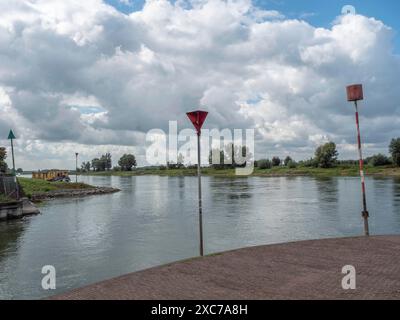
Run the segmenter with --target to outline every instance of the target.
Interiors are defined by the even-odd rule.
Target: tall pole
[[[11,148],[12,154],[13,170],[13,175],[15,176],[16,190],[16,199],[19,200],[19,188],[18,181],[16,177],[16,173],[15,162],[14,152],[13,139],[11,139]]]
[[[13,174],[15,178],[15,182],[16,188],[15,186],[16,195],[16,199],[19,200],[19,188],[18,181],[16,177],[15,159],[14,153],[14,149],[13,140],[16,138],[12,130],[10,130],[8,138],[10,140],[11,144],[12,159],[13,169]]]
[[[199,226],[200,246],[200,256],[204,256],[203,234],[203,230],[202,211],[202,202],[201,181],[201,165],[200,144],[200,130],[197,134],[197,142],[198,162],[197,166],[198,182],[198,196],[199,216]]]
[[[198,185],[198,197],[199,219],[199,246],[200,256],[204,256],[203,232],[202,206],[201,178],[201,151],[200,147],[201,129],[206,119],[208,112],[197,110],[198,111],[188,112],[187,115],[189,119],[195,127],[197,134],[197,151],[198,161],[197,165]]]
[[[14,149],[13,142],[13,138],[10,139],[11,143],[12,158],[13,168],[13,173],[15,176],[16,172],[15,164]]]
[[[362,153],[361,135],[360,132],[359,117],[357,100],[354,101],[355,107],[355,112],[357,131],[358,148],[360,173],[362,189],[363,209],[362,216],[364,219],[364,227],[365,235],[368,236],[370,235],[368,217],[369,219],[369,213],[367,209],[366,193],[365,180],[364,167],[364,163]]]
[[[75,152],[76,158],[76,184],[78,181],[78,155],[80,154],[76,153]]]

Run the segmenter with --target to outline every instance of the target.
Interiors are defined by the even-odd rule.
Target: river
[[[59,199],[43,203],[40,207],[42,214],[17,221],[0,222],[0,299],[32,299],[41,298],[116,276],[159,265],[196,256],[198,248],[197,182],[196,177],[167,177],[149,176],[127,177],[110,177],[84,176],[78,180],[95,185],[121,188],[120,193],[73,199]],[[304,177],[282,178],[225,178],[203,177],[205,250],[207,254],[251,246],[312,239],[363,235],[359,178],[316,178]],[[400,180],[392,178],[367,178],[367,192],[370,215],[371,234],[400,234]],[[56,267],[57,290],[46,291],[41,288],[42,268],[45,264]]]

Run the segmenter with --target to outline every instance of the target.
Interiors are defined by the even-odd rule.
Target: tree
[[[400,166],[400,138],[396,138],[398,139],[392,139],[391,144],[390,142],[389,150],[392,157],[393,161],[395,165]]]
[[[373,156],[372,156],[369,162],[370,163],[375,167],[388,165],[392,163],[391,162],[390,159],[386,156],[382,154],[378,154]]]
[[[284,160],[284,165],[287,166],[288,166],[289,162],[293,161],[293,159],[289,156],[287,156]]]
[[[119,159],[118,164],[121,168],[122,171],[131,171],[132,169],[132,167],[136,167],[137,163],[136,162],[135,156],[132,154],[125,154]]]
[[[257,162],[258,168],[262,170],[269,169],[272,167],[272,162],[268,159],[262,159]]]
[[[5,163],[5,159],[7,158],[7,153],[6,148],[2,147],[0,147],[0,172],[6,172],[8,167],[6,161]]]
[[[329,168],[335,165],[336,161],[337,161],[338,153],[336,149],[336,144],[332,142],[330,142],[318,147],[315,152],[315,162],[318,167],[325,168]]]
[[[112,157],[110,153],[106,153],[106,154],[101,156],[100,160],[104,163],[103,166],[103,171],[106,171],[111,170],[112,166]]]
[[[184,162],[184,157],[180,152],[177,158],[177,162],[176,163],[171,161],[167,161],[167,169],[180,169],[185,167]]]
[[[214,149],[210,151],[209,158],[209,164],[215,169],[223,169],[225,166],[225,155],[223,150],[218,149]]]
[[[228,166],[232,168],[241,167],[245,167],[247,163],[247,162],[251,161],[253,156],[250,152],[249,148],[245,146],[237,146],[232,143],[230,143],[225,147],[224,158],[224,162],[225,166]]]
[[[96,158],[91,161],[91,165],[94,171],[106,171],[111,170],[112,166],[112,158],[110,153],[106,153],[105,155],[102,155],[100,159],[98,158]]]
[[[251,153],[249,148],[245,146],[240,146],[242,147],[238,147],[235,154],[235,159],[236,167],[246,167],[247,163],[252,161],[253,157],[253,156]]]
[[[281,162],[281,159],[278,157],[273,157],[272,160],[272,165],[275,167],[280,166]]]
[[[177,159],[177,166],[178,168],[182,168],[186,167],[184,165],[184,157],[180,152]]]
[[[316,159],[311,158],[309,159],[300,161],[298,164],[299,166],[308,168],[313,167],[314,167],[318,166],[315,160]]]
[[[220,163],[224,165],[223,167],[229,167],[234,168],[235,166],[235,146],[233,143],[229,143],[229,144],[225,146],[224,155],[224,162]]]
[[[291,160],[290,160],[287,165],[288,168],[293,169],[297,167],[297,165],[295,161]]]
[[[92,164],[88,161],[89,162],[82,162],[81,166],[81,170],[82,172],[86,172],[90,171],[91,165]]]
[[[7,157],[7,153],[6,148],[2,147],[0,147],[0,161],[4,161]]]
[[[104,171],[104,165],[103,161],[98,158],[94,158],[91,162],[91,164],[93,171]]]
[[[22,174],[23,174],[23,169],[22,168],[18,168],[16,171],[17,173]]]
[[[217,148],[210,150],[209,159],[209,163],[213,168],[218,169],[233,168],[242,167],[246,167],[247,163],[252,160],[253,156],[250,151],[248,147],[244,146],[235,146],[232,142],[225,147],[225,151]]]

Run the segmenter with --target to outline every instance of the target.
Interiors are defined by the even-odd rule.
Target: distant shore
[[[302,167],[293,168],[281,167],[276,167],[264,170],[256,168],[251,176],[258,177],[289,177],[302,176],[325,177],[354,177],[359,176],[359,170],[358,166],[339,166],[331,168],[323,169],[324,168]],[[81,175],[98,176],[143,176],[147,175],[170,176],[197,176],[197,170],[185,168],[179,169],[142,168],[138,168],[131,171],[113,171],[91,172],[81,173]],[[400,168],[391,166],[377,167],[367,166],[365,169],[367,175],[380,177],[400,177]],[[205,176],[224,177],[237,177],[234,169],[221,169],[221,170],[208,167],[202,168],[202,174]]]

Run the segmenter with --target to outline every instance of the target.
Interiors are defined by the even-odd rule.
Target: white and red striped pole
[[[365,182],[364,163],[362,153],[361,139],[360,130],[359,119],[358,106],[357,101],[354,101],[355,105],[356,125],[357,127],[358,143],[359,161],[360,173],[362,188],[363,207],[363,211],[362,215],[364,219],[364,223],[365,235],[369,237],[369,225],[368,221],[369,215],[367,208],[366,193]]]
[[[362,152],[362,147],[360,129],[359,119],[358,104],[358,100],[363,100],[363,92],[362,85],[352,85],[347,88],[348,101],[354,101],[357,132],[358,149],[359,157],[359,164],[361,181],[362,189],[362,197],[363,209],[362,216],[364,220],[364,227],[365,235],[368,236],[370,235],[369,228],[369,223],[368,221],[369,217],[369,213],[367,209],[366,192],[365,181],[364,164]]]

